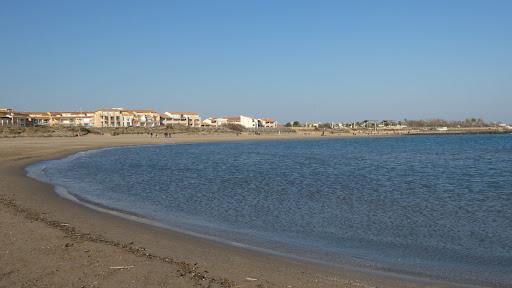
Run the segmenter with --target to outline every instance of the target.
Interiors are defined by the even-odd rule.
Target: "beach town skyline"
[[[325,122],[312,120],[308,121],[298,121],[297,119],[285,122],[280,122],[274,118],[248,116],[240,114],[228,116],[211,116],[203,117],[197,112],[170,111],[160,112],[154,109],[135,109],[118,107],[97,109],[89,111],[18,111],[12,108],[0,108],[0,126],[75,126],[100,128],[105,127],[144,127],[148,128],[171,125],[180,125],[194,128],[209,127],[220,127],[231,124],[239,125],[245,129],[291,127],[329,128],[333,129],[354,128],[367,128],[374,127],[400,129],[407,128],[409,122],[415,127],[428,127],[435,128],[447,126],[459,128],[464,127],[497,127],[507,129],[512,129],[512,125],[503,121],[487,122],[481,118],[469,117],[464,119],[450,120],[436,118],[422,119],[383,119],[377,120],[373,119],[362,119],[347,121],[329,121]]]

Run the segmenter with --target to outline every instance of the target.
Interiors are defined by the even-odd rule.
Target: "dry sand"
[[[38,182],[26,176],[24,169],[27,165],[41,160],[59,158],[74,152],[103,147],[148,144],[193,142],[200,141],[219,141],[309,138],[314,136],[279,135],[273,136],[226,135],[178,136],[169,139],[161,138],[157,139],[142,135],[102,136],[88,136],[72,138],[22,138],[0,139],[0,287],[427,287],[454,287],[454,284],[415,279],[394,275],[307,263],[230,246],[135,222],[93,210],[57,196],[50,185]]]

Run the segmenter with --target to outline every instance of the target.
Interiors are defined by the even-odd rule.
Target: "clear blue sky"
[[[0,105],[22,110],[89,110],[101,107],[153,108],[160,111],[178,110],[199,111],[203,116],[241,114],[273,117],[282,122],[293,120],[337,121],[367,119],[441,118],[452,119],[479,117],[492,121],[500,120],[512,122],[512,1],[481,0],[401,1],[168,1],[46,1],[0,0]]]

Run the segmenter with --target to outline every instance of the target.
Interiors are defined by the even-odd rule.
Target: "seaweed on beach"
[[[65,243],[66,248],[72,247],[74,242],[87,241],[110,246],[121,249],[126,252],[134,255],[138,257],[144,257],[153,261],[158,261],[165,264],[171,265],[175,267],[175,276],[178,277],[191,279],[194,283],[194,287],[219,288],[228,288],[235,287],[235,282],[223,277],[216,277],[210,276],[208,271],[201,268],[198,263],[189,263],[184,261],[180,261],[170,256],[161,256],[151,253],[144,247],[135,245],[134,242],[127,242],[109,239],[99,234],[83,232],[70,224],[60,221],[53,220],[42,214],[34,210],[23,207],[17,204],[15,200],[0,195],[0,204],[3,206],[12,210],[16,213],[31,221],[35,221],[43,223],[50,227],[58,230],[65,234],[66,237],[72,241],[71,243]],[[129,268],[127,267],[110,267],[113,268]]]

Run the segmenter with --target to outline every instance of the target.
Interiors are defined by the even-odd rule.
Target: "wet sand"
[[[125,219],[93,210],[58,196],[50,185],[39,182],[26,176],[24,167],[37,161],[60,158],[75,152],[105,147],[150,144],[201,142],[311,138],[318,136],[278,135],[273,136],[231,135],[176,136],[172,138],[151,138],[145,135],[98,136],[89,135],[75,138],[20,138],[0,139],[0,287],[456,287],[453,283],[414,278],[371,271],[362,271],[348,267],[334,267],[304,262],[227,245]]]

